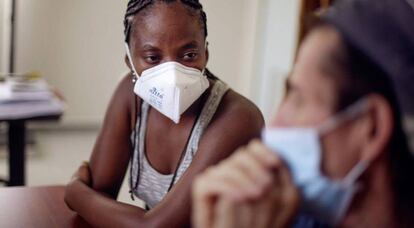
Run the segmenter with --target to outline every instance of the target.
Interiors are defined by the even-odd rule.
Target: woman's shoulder
[[[220,104],[216,114],[217,119],[220,123],[220,120],[228,124],[250,124],[253,126],[257,126],[261,129],[264,125],[264,119],[262,114],[258,107],[250,100],[232,89],[228,88],[226,93],[223,96]],[[220,80],[220,79],[207,69],[206,68],[206,73],[209,78],[215,83],[221,83],[225,85],[222,87],[227,87],[226,83]],[[227,119],[231,119],[231,121],[227,121]]]
[[[254,131],[259,131],[263,128],[264,124],[264,119],[262,114],[258,107],[251,101],[245,97],[235,91],[231,89],[229,89],[224,95],[218,108],[212,123],[214,127],[214,125],[219,126],[219,128],[236,129],[248,129]]]
[[[231,89],[229,89],[222,99],[221,108],[224,110],[223,115],[230,115],[234,117],[236,114],[241,117],[246,118],[250,120],[256,120],[262,123],[264,123],[263,115],[262,114],[258,107],[250,100],[242,95]]]
[[[140,98],[135,95],[134,90],[134,84],[132,80],[132,73],[125,73],[119,81],[117,86],[113,94],[107,111],[109,115],[114,114],[125,116],[125,115],[132,116],[129,114],[135,115],[136,112],[139,112],[140,107],[139,106],[140,102]]]
[[[116,98],[129,99],[131,99],[134,92],[133,91],[134,84],[132,80],[133,77],[131,73],[129,72],[122,75],[124,76],[121,77],[115,90],[114,96],[116,96]]]

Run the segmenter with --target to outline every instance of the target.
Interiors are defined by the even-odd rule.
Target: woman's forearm
[[[85,220],[90,224],[95,227],[147,227],[151,226],[145,216],[145,212],[143,209],[130,205],[119,202],[92,189],[79,180],[74,180],[67,186],[65,194],[65,201],[71,209],[75,211]]]

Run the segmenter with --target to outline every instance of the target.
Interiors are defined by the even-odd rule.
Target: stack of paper
[[[62,113],[64,108],[63,102],[56,97],[50,89],[46,81],[42,78],[31,78],[19,76],[14,76],[7,78],[0,83],[0,120],[19,119],[54,115],[58,115]]]
[[[25,81],[13,79],[11,78],[0,84],[0,102],[4,103],[4,102],[27,101],[49,100],[53,95],[49,89],[47,84],[44,79],[39,79],[31,81]]]

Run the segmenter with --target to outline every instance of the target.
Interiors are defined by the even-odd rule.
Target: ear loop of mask
[[[355,104],[345,110],[339,117],[343,121],[355,118],[364,111],[368,109],[369,103],[367,98],[363,98],[355,103]],[[343,180],[343,184],[349,185],[357,181],[357,180],[365,171],[368,167],[370,163],[369,161],[362,160],[353,168]],[[357,186],[357,191],[360,187],[362,186]]]
[[[324,122],[318,127],[317,128],[320,135],[324,135],[332,131],[344,122],[355,118],[362,112],[368,108],[368,100],[369,99],[365,98],[360,99],[360,100],[348,107],[344,110],[335,115]]]
[[[345,121],[353,119],[357,117],[362,112],[367,109],[369,104],[367,98],[363,98],[341,112],[335,116],[329,119],[321,125],[318,129],[319,134],[323,135],[333,130]],[[355,183],[354,189],[352,194],[351,194],[346,197],[351,197],[363,187],[361,185],[356,183],[358,179],[367,169],[370,163],[367,161],[362,160],[355,165],[343,179],[340,183],[344,186],[352,187],[352,184]],[[344,214],[352,201],[349,199],[345,201],[348,202],[348,205],[344,205],[339,215]]]
[[[369,103],[367,98],[363,98],[358,101],[337,114],[333,117],[329,119],[318,127],[318,132],[320,136],[324,135],[332,131],[337,127],[346,121],[351,120],[355,118],[368,108]],[[362,174],[366,170],[369,165],[369,161],[361,161],[354,167],[353,167],[346,177],[343,179],[342,184],[349,185],[355,182]]]
[[[206,73],[206,65],[201,72],[201,73],[203,76],[207,76]],[[209,44],[207,40],[205,40],[205,47],[204,45],[205,49],[205,51],[206,51],[208,47],[208,43]]]
[[[362,160],[354,167],[351,170],[348,174],[343,180],[343,182],[345,185],[349,185],[357,181],[357,180],[367,169],[369,165],[369,162],[364,160]],[[357,186],[358,188],[361,186]]]
[[[134,82],[132,83],[135,83],[139,76],[139,75],[136,70],[136,69],[132,60],[132,56],[130,51],[129,46],[127,42],[124,43],[125,46],[127,57],[132,69],[133,77],[132,81]]]
[[[366,171],[370,163],[364,160],[360,160],[339,183],[344,189],[349,189],[344,199],[342,199],[344,203],[338,204],[340,205],[339,212],[334,220],[335,225],[339,222],[340,218],[342,218],[349,208],[353,198],[357,192],[361,191],[362,185],[357,182],[358,178]],[[340,125],[347,121],[354,119],[364,111],[368,109],[369,102],[367,98],[363,98],[361,99],[337,114],[333,117],[328,120],[320,126],[319,130],[319,134],[322,135],[333,130]]]
[[[345,202],[340,209],[339,213],[338,214],[336,219],[335,217],[335,225],[339,222],[340,218],[344,216],[344,215],[347,211],[352,203],[352,199],[363,187],[361,183],[357,183],[358,177],[359,179],[366,170],[367,170],[370,163],[367,161],[361,161],[355,165],[347,175],[340,183],[345,187],[347,188],[351,188],[351,192],[350,192],[346,195],[346,199],[344,199]]]

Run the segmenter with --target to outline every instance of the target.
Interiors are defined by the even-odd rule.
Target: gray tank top
[[[141,106],[141,114],[137,118],[137,123],[135,127],[136,137],[132,133],[131,140],[135,140],[135,144],[130,177],[130,186],[132,193],[147,204],[147,207],[152,208],[156,206],[163,198],[167,193],[173,178],[173,174],[165,175],[160,173],[151,166],[147,159],[145,151],[145,139],[148,113],[150,105],[144,101]],[[185,153],[179,165],[173,185],[177,182],[190,165],[198,149],[199,141],[214,115],[224,95],[228,91],[228,86],[223,82],[217,79],[206,102],[197,120],[191,133]],[[134,188],[136,185],[139,178],[138,186]]]

